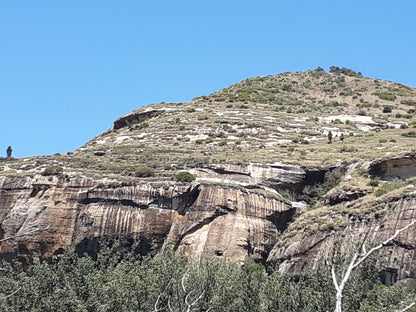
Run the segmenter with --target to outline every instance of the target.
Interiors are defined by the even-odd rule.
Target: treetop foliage
[[[280,311],[291,312],[314,311],[332,311],[334,304],[334,291],[328,268],[323,268],[314,273],[299,277],[282,276],[252,261],[248,261],[242,266],[212,258],[203,259],[198,262],[189,262],[187,258],[170,254],[143,257],[131,252],[120,253],[116,249],[118,244],[112,244],[100,251],[96,259],[67,251],[50,263],[35,260],[32,264],[24,266],[18,262],[9,263],[2,262],[0,274],[0,311],[98,311],[102,312],[127,311],[186,311],[190,305],[190,311]],[[375,267],[370,263],[355,272],[344,295],[344,311],[390,311],[405,298],[415,292],[414,286],[406,288],[397,286],[389,287],[380,284]]]

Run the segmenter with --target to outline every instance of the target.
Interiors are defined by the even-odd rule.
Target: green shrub
[[[331,122],[334,124],[343,124],[343,123],[340,119],[336,119]]]
[[[207,120],[208,118],[208,116],[204,115],[200,115],[196,118],[199,120]]]
[[[369,108],[373,106],[371,103],[367,102],[363,102],[361,103],[356,105],[356,107],[363,108]]]
[[[191,182],[195,180],[197,178],[192,173],[184,171],[177,173],[174,178],[176,182]]]
[[[416,100],[403,100],[402,99],[401,104],[411,106],[416,106]]]
[[[142,166],[137,166],[134,170],[134,175],[138,177],[149,177],[154,176],[155,172],[153,168],[145,166],[146,165],[140,165]]]
[[[63,172],[63,168],[57,165],[54,165],[46,167],[42,173],[43,177],[44,176],[61,175]]]
[[[377,92],[373,94],[377,96],[381,99],[389,101],[395,101],[396,99],[396,95],[390,92]]]
[[[368,183],[369,186],[376,187],[378,186],[380,181],[379,182],[379,178],[373,178],[375,179],[371,179]]]
[[[148,128],[149,127],[149,123],[147,122],[143,122],[139,124],[138,127],[139,129]]]
[[[393,108],[393,106],[389,105],[384,105],[383,108],[383,113],[391,113]]]
[[[416,137],[416,133],[413,129],[412,131],[410,131],[406,133],[402,133],[401,135],[405,137]]]

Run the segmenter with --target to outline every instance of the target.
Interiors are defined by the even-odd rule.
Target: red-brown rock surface
[[[32,179],[28,177],[7,176],[0,178],[0,209],[8,213],[2,225],[0,253],[4,258],[30,254],[50,257],[64,247],[82,248],[89,241],[99,237],[140,238],[157,248],[172,246],[176,252],[193,256],[208,255],[215,255],[238,261],[248,256],[264,260],[280,234],[299,209],[287,202],[242,188],[195,183],[189,184],[178,184],[167,182],[163,184],[145,183],[132,186],[106,186],[95,180],[83,178],[65,178],[37,176]]]

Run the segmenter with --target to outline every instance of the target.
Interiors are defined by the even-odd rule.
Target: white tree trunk
[[[416,223],[416,219],[413,219],[411,222],[402,228],[399,229],[392,235],[387,239],[378,245],[372,248],[368,251],[366,251],[364,242],[362,243],[361,248],[361,253],[356,252],[354,253],[346,271],[342,277],[341,282],[338,282],[335,272],[334,266],[332,264],[331,270],[332,278],[334,286],[336,290],[336,304],[334,312],[342,312],[342,303],[343,291],[346,283],[350,277],[353,270],[354,270],[367,258],[373,253],[378,250],[385,246],[398,236],[402,232],[410,227]],[[411,303],[413,304],[400,311],[405,311],[413,306],[416,303]]]

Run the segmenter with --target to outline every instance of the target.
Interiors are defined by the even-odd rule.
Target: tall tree
[[[12,156],[12,151],[13,151],[11,146],[8,146],[7,151],[6,149],[7,156],[8,158]]]

